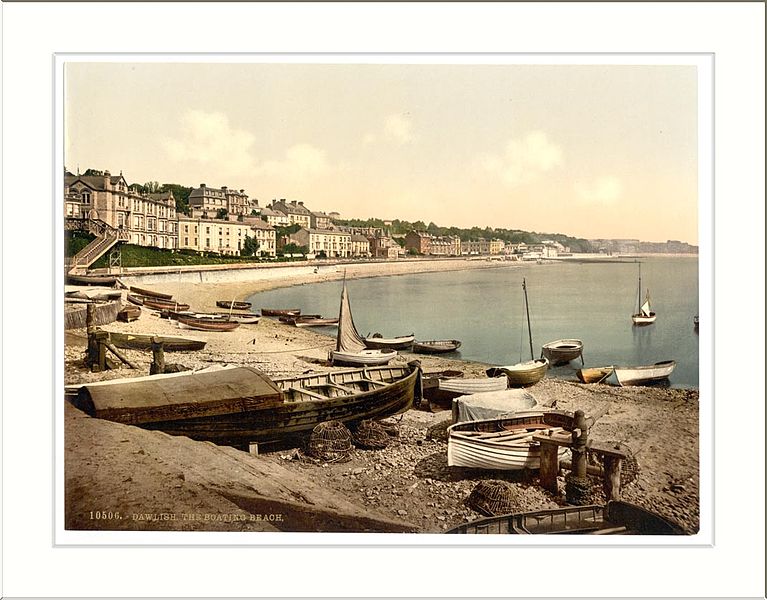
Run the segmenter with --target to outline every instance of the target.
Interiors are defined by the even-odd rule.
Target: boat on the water
[[[261,308],[261,316],[297,316],[301,314],[301,309],[285,309],[265,308]]]
[[[240,323],[231,320],[219,318],[212,318],[204,316],[192,315],[178,314],[177,319],[179,323],[189,328],[202,331],[222,332],[231,331],[240,326]]]
[[[640,385],[656,382],[663,381],[669,378],[676,365],[675,360],[668,360],[655,363],[651,365],[622,367],[618,366],[614,367],[612,372],[605,381],[619,386]]]
[[[133,286],[130,286],[130,291],[137,295],[165,300],[171,300],[173,296],[172,294],[163,293],[150,290]]]
[[[370,349],[366,347],[365,342],[358,332],[354,323],[351,311],[347,288],[344,279],[339,310],[338,327],[336,345],[336,349],[329,352],[329,361],[334,365],[358,366],[369,365],[381,365],[386,364],[397,355],[397,351],[393,349]]]
[[[412,347],[416,336],[413,334],[391,338],[384,338],[380,333],[374,333],[372,336],[363,338],[365,346],[372,349],[383,349],[406,350]]]
[[[533,352],[533,347],[526,281],[523,277],[523,291],[524,303],[527,320],[527,327],[531,360],[509,365],[496,367],[492,367],[486,371],[489,377],[494,377],[502,372],[507,375],[509,387],[524,387],[536,384],[543,379],[549,367],[549,363],[548,359],[544,357],[536,359]]]
[[[551,434],[572,430],[574,418],[571,413],[560,411],[524,411],[501,417],[455,423],[448,427],[448,445],[447,454],[448,466],[498,470],[540,469],[540,445],[532,440],[535,434]],[[558,447],[558,454],[561,459],[568,453],[568,448]]]
[[[66,388],[68,396],[77,407],[91,416],[224,445],[243,447],[253,442],[266,444],[282,442],[309,433],[321,422],[335,420],[351,425],[367,419],[380,419],[409,410],[418,398],[420,370],[416,365],[398,367],[370,367],[273,379],[251,367],[228,367],[192,372],[115,380]]]
[[[579,357],[583,365],[583,341],[576,339],[561,339],[547,343],[542,346],[542,356],[546,358],[551,365],[556,365],[565,364]]]
[[[430,340],[426,341],[414,341],[412,349],[414,353],[434,354],[441,353],[447,353],[457,351],[461,344],[460,340]]]
[[[696,314],[693,318],[694,329],[695,328],[696,330],[699,326],[699,316],[697,315]]]
[[[605,381],[611,374],[614,368],[613,366],[609,366],[605,367],[601,367],[585,368],[579,369],[576,373],[577,378],[584,383],[600,383]]]
[[[655,513],[629,503],[613,500],[604,505],[575,506],[509,514],[479,519],[450,529],[445,533],[452,534],[556,534],[591,535],[683,535],[684,531],[680,526]]]
[[[248,310],[252,306],[250,302],[241,301],[237,301],[217,300],[216,303],[217,307],[228,309],[239,310]]]
[[[118,348],[122,348],[140,350],[151,350],[153,338],[163,344],[164,351],[174,352],[177,351],[194,351],[203,349],[207,342],[204,340],[179,336],[109,332],[109,336],[110,342]]]
[[[642,302],[641,263],[639,263],[639,277],[638,284],[637,307],[637,312],[632,315],[632,321],[634,325],[648,325],[654,323],[656,319],[656,313],[651,310],[649,288],[647,291],[644,303]]]

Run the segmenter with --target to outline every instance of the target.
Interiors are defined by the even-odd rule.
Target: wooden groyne
[[[120,310],[122,305],[121,301],[117,300],[100,304],[94,305],[93,310],[93,325],[98,326],[108,324],[117,320],[117,314]],[[65,330],[84,328],[86,327],[87,304],[83,304],[75,307],[67,307],[64,314],[64,326]]]

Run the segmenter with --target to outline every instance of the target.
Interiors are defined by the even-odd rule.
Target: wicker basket
[[[377,422],[372,420],[362,420],[353,435],[353,440],[356,446],[361,448],[377,450],[386,448],[389,443],[390,437],[384,426]]]
[[[476,485],[465,501],[465,504],[474,510],[486,516],[494,516],[512,513],[518,510],[519,504],[516,491],[511,485],[506,482],[497,480],[483,480]]]
[[[351,459],[350,455],[353,449],[351,432],[344,424],[338,421],[328,421],[319,424],[313,430],[310,436],[307,446],[307,454],[325,462],[345,462]]]

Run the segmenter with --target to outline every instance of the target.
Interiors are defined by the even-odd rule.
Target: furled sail
[[[344,282],[342,291],[338,325],[336,351],[352,353],[356,353],[360,352],[366,348],[363,340],[357,331],[353,321],[346,285]]]

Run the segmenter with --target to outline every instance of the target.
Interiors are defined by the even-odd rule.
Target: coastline
[[[445,441],[430,434],[435,428],[444,430],[451,413],[410,410],[398,419],[400,434],[392,448],[381,451],[354,451],[352,463],[319,465],[298,461],[296,453],[275,452],[256,457],[232,449],[227,458],[235,468],[222,480],[220,456],[211,445],[90,418],[68,405],[63,418],[66,434],[67,521],[75,528],[97,529],[110,524],[88,522],[82,517],[87,506],[101,505],[128,513],[185,513],[194,496],[201,512],[229,514],[252,504],[233,505],[229,487],[244,488],[267,480],[279,482],[269,495],[288,498],[284,490],[311,490],[311,504],[342,512],[349,523],[364,514],[376,519],[381,531],[392,530],[394,520],[408,531],[438,532],[480,516],[462,503],[479,479],[508,479],[518,489],[520,509],[554,508],[561,502],[522,477],[488,472],[459,473],[446,465]],[[624,442],[637,456],[641,471],[636,481],[624,489],[624,499],[654,510],[681,523],[690,534],[699,528],[698,415],[697,390],[654,388],[618,388],[546,379],[529,389],[540,405],[603,414],[593,428],[594,440]],[[220,363],[252,366],[273,377],[331,370],[326,357],[336,340],[306,328],[297,328],[263,316],[256,325],[243,325],[228,333],[181,330],[176,323],[144,309],[139,319],[129,323],[115,322],[102,328],[108,331],[190,336],[208,341],[202,351],[166,354],[166,361],[196,369]],[[270,270],[271,278],[241,270],[236,274],[209,272],[201,283],[173,273],[136,276],[135,284],[173,294],[196,310],[215,310],[215,300],[244,297],[268,289],[344,278],[357,278],[477,268],[512,268],[523,263],[467,260],[353,264],[321,268],[318,273],[306,266]],[[89,373],[82,362],[86,340],[85,330],[73,330],[65,335],[65,384],[147,375],[152,352],[122,350],[137,369],[122,368],[102,373]],[[400,353],[391,364],[403,364],[418,358],[426,374],[449,369],[462,371],[466,377],[484,377],[485,364],[441,357]],[[209,530],[210,524],[155,520],[120,524],[134,529]],[[216,523],[215,531],[264,530],[236,521]],[[195,478],[180,453],[198,455]],[[93,468],[94,451],[104,460],[102,468]],[[130,480],[131,494],[124,493],[125,481]],[[139,464],[146,477],[134,476]],[[334,498],[344,498],[349,504],[334,503]],[[176,482],[168,489],[169,472]]]

